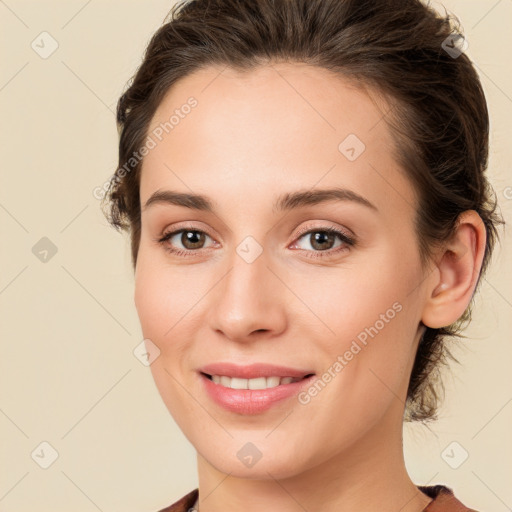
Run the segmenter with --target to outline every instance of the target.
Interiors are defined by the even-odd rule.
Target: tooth
[[[216,375],[212,375],[212,379],[214,383],[219,384],[220,382],[220,376]]]
[[[285,377],[281,379],[281,384],[288,384],[292,382],[293,380],[293,378],[291,377]]]
[[[267,387],[266,379],[265,377],[262,377],[258,378],[248,379],[248,388],[253,390],[260,389],[266,389]]]
[[[271,376],[273,377],[267,377],[266,381],[267,383],[266,387],[269,388],[276,387],[279,385],[280,381],[280,377],[276,376]]]
[[[231,377],[231,382],[230,387],[234,389],[247,389],[248,385],[247,386],[248,379],[238,378],[233,377],[232,379]]]
[[[226,387],[230,387],[231,382],[231,378],[226,376],[220,376],[220,384]]]

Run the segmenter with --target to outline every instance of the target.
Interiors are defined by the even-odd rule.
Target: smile
[[[199,374],[205,394],[214,404],[229,412],[244,415],[254,415],[263,413],[279,403],[284,405],[290,399],[296,396],[305,388],[310,385],[311,381],[315,378],[315,374],[308,374],[302,377],[281,376],[273,376],[249,378],[233,377],[222,375],[212,375],[201,372]]]

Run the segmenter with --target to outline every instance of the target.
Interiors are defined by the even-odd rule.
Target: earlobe
[[[454,235],[443,247],[437,259],[437,269],[435,282],[429,284],[428,296],[423,310],[422,321],[426,326],[433,328],[445,327],[453,323],[462,316],[470,302],[478,280],[485,250],[486,240],[485,226],[477,212],[473,210],[469,210],[462,213],[459,217]]]

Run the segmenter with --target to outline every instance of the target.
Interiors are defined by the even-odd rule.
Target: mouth
[[[281,403],[281,407],[286,407],[285,401],[290,400],[313,381],[315,374],[312,370],[305,367],[275,365],[264,362],[257,362],[247,365],[241,365],[225,361],[208,364],[196,370],[202,382],[203,389],[209,398],[218,405],[231,412],[243,415],[260,414]]]
[[[217,366],[208,373],[205,368],[198,373],[203,385],[203,390],[210,399],[219,406],[228,411],[240,415],[254,415],[261,414],[279,404],[283,407],[291,406],[290,400],[304,388],[311,384],[315,377],[315,373],[280,367],[262,366],[242,367],[234,368],[231,364],[228,368],[225,364]],[[224,373],[230,373],[230,371],[239,375],[220,375]]]

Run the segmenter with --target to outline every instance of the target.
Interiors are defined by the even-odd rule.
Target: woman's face
[[[156,346],[160,352],[150,367],[166,407],[201,456],[216,469],[234,476],[261,478],[292,476],[334,458],[348,460],[361,449],[381,449],[386,440],[399,440],[406,391],[419,336],[419,326],[427,293],[413,223],[417,200],[414,190],[393,157],[393,146],[384,117],[390,106],[377,107],[367,95],[325,70],[300,64],[282,63],[240,74],[229,68],[208,67],[181,80],[169,92],[152,119],[140,183],[142,226],[135,281],[135,303],[149,350]],[[225,385],[244,386],[246,381],[224,379],[217,385],[201,372],[253,378],[250,387],[275,386],[268,390],[231,390]],[[302,377],[315,374],[294,384],[266,377]],[[233,368],[204,368],[219,362],[241,366],[239,375]],[[179,232],[160,242],[166,233]],[[268,368],[268,364],[295,370]],[[336,189],[338,194],[319,191]],[[205,199],[184,198],[189,194]]]

